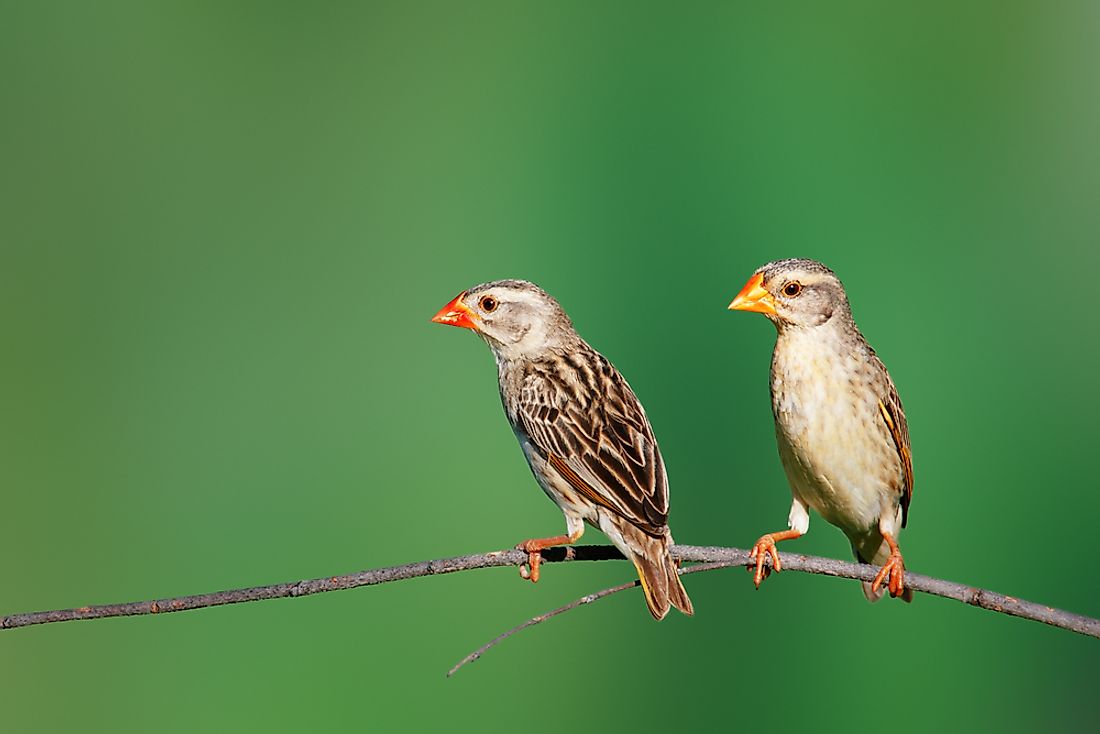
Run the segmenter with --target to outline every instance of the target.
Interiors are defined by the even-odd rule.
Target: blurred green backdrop
[[[622,368],[648,409],[671,472],[674,532],[681,542],[743,545],[785,523],[789,495],[774,448],[766,378],[774,334],[770,323],[724,308],[756,266],[782,256],[819,257],[845,279],[859,323],[893,372],[911,418],[917,487],[904,549],[911,569],[1098,615],[1095,446],[1100,145],[1100,10],[1095,3],[857,4],[699,3],[676,10],[632,4],[189,2],[3,2],[0,24],[0,614],[201,592],[499,548],[564,526],[531,478],[501,413],[490,354],[471,334],[428,324],[436,309],[469,284],[502,276],[534,279],[559,298],[586,337]],[[696,575],[686,582],[699,614],[654,625],[635,591],[526,631],[450,681],[443,674],[462,655],[515,622],[630,576],[624,563],[550,568],[536,587],[506,569],[176,615],[30,628],[0,634],[0,726],[6,731],[370,730],[412,728],[629,731],[799,724],[826,731],[887,724],[894,730],[1080,728],[1094,723],[1100,646],[1086,638],[931,598],[868,606],[854,582],[783,574],[757,594],[743,571]],[[848,558],[844,537],[818,518],[792,550]]]

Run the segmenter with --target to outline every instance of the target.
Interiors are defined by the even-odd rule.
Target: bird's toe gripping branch
[[[758,589],[762,582],[769,574],[772,568],[777,572],[782,571],[782,564],[776,548],[776,543],[780,541],[797,538],[802,535],[799,531],[791,529],[774,533],[765,534],[758,539],[750,551],[750,560],[755,560],[754,584]],[[770,568],[764,564],[768,556],[771,560]],[[752,573],[753,569],[751,566],[746,569]]]
[[[583,533],[583,529],[572,534],[555,536],[547,538],[530,539],[517,544],[516,548],[528,553],[528,562],[520,566],[519,571],[522,578],[537,584],[540,576],[541,551],[545,549],[560,545],[573,544],[580,538]]]
[[[882,533],[891,550],[889,557],[880,570],[872,583],[872,592],[877,592],[885,580],[891,597],[898,597],[904,592],[904,561],[898,545],[892,536],[888,533]]]

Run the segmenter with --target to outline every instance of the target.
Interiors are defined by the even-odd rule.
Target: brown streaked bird
[[[554,298],[529,281],[503,280],[476,285],[453,299],[432,318],[433,322],[471,329],[487,343],[496,359],[501,399],[509,421],[539,485],[564,513],[567,534],[524,541],[517,546],[529,554],[528,566],[520,570],[523,577],[538,581],[542,549],[575,542],[583,535],[585,522],[602,531],[637,568],[648,609],[660,621],[673,605],[687,615],[694,612],[669,551],[673,541],[668,527],[669,495],[665,467],[646,414],[629,385],[612,364],[577,335],[568,316]]]
[[[808,531],[810,507],[845,533],[859,562],[883,566],[872,583],[863,582],[864,593],[872,603],[882,597],[884,581],[891,595],[911,601],[913,592],[904,585],[904,564],[897,540],[900,529],[906,526],[913,488],[913,472],[907,421],[896,389],[888,371],[855,324],[844,288],[834,272],[819,262],[803,258],[771,262],[758,269],[728,308],[761,313],[774,323],[778,332],[771,365],[771,396],[779,454],[793,495],[787,530],[763,535],[754,545],[750,557],[757,559],[754,580],[757,588],[765,576],[764,559],[768,554],[776,571],[782,570],[775,542],[799,537]]]

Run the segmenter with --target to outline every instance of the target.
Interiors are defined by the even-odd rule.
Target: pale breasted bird
[[[673,542],[668,526],[669,496],[665,467],[647,416],[630,386],[614,366],[576,333],[568,316],[556,300],[533,283],[519,280],[504,280],[476,285],[453,299],[436,314],[432,321],[473,330],[486,342],[495,357],[503,408],[538,484],[565,514],[566,535],[526,540],[516,547],[528,552],[528,565],[520,571],[524,577],[537,582],[542,549],[576,542],[583,535],[585,522],[601,530],[636,568],[650,613],[660,621],[672,605],[688,615],[694,612],[669,551]]]
[[[782,570],[775,542],[799,537],[808,531],[810,508],[846,533],[857,561],[883,566],[872,583],[862,584],[868,600],[878,601],[884,580],[891,595],[910,601],[913,593],[904,584],[904,563],[897,541],[900,529],[906,526],[913,489],[913,470],[907,421],[898,393],[887,369],[856,326],[844,288],[835,273],[821,263],[806,258],[770,262],[757,270],[728,308],[762,313],[774,323],[778,332],[771,365],[771,397],[779,454],[793,495],[787,530],[763,535],[750,552],[756,560],[754,580],[758,587],[766,573],[763,562],[768,554],[776,571]]]

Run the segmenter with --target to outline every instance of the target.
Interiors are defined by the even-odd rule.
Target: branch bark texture
[[[0,617],[0,629],[11,629],[39,624],[174,612],[269,599],[293,597],[381,584],[408,579],[492,567],[519,566],[526,562],[527,554],[517,549],[419,562],[385,568],[366,570],[351,574],[164,599],[15,614]],[[905,584],[915,591],[951,599],[992,611],[1043,623],[1100,639],[1100,620],[980,588],[934,578],[906,571]],[[873,581],[878,567],[799,554],[781,553],[783,569],[865,581]],[[674,557],[685,562],[740,566],[753,565],[746,550],[726,547],[677,545],[672,551]],[[621,554],[613,546],[577,546],[544,550],[544,562],[623,560]]]

